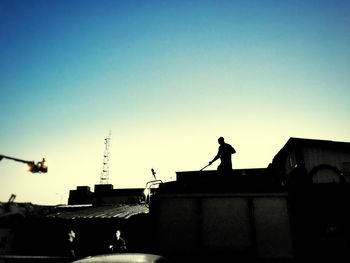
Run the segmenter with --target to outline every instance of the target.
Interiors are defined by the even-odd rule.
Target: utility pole
[[[108,137],[104,139],[105,141],[105,148],[103,156],[103,164],[101,173],[100,178],[100,184],[108,184],[109,182],[109,167],[110,149],[111,132],[110,130]]]

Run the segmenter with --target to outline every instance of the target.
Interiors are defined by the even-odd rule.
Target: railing
[[[159,186],[159,184],[163,183],[162,180],[153,180],[148,182],[147,181],[146,186],[144,191],[145,197],[145,204],[148,208],[149,207],[152,194],[153,195],[154,195],[154,191],[151,190],[153,189],[157,189]]]

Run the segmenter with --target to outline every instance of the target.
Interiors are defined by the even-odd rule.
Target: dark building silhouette
[[[350,143],[298,138],[290,138],[266,168],[248,169],[236,169],[228,176],[218,176],[217,171],[189,171],[177,172],[177,181],[161,184],[157,193],[152,200],[150,212],[158,231],[155,235],[155,243],[160,254],[179,260],[189,256],[192,260],[210,261],[224,259],[280,260],[319,259],[326,258],[336,260],[342,258],[349,259],[350,243],[350,228],[348,223],[350,219],[350,176],[349,172],[350,152]]]
[[[70,190],[68,201],[68,205],[89,204],[99,205],[110,204],[124,203],[128,202],[137,203],[144,201],[145,197],[144,196],[144,188],[114,189],[112,184],[97,184],[94,188],[94,192],[92,192],[88,186],[77,186],[77,190]]]
[[[281,150],[276,155],[273,159],[272,166],[274,169],[275,176],[284,184],[333,183],[350,182],[350,143],[325,140],[306,139],[298,138],[290,138]]]
[[[218,176],[217,171],[176,171],[176,181],[162,183],[157,181],[159,187],[153,189],[146,200],[143,189],[115,189],[109,184],[96,185],[93,192],[86,186],[78,186],[76,190],[70,190],[68,206],[48,207],[32,210],[21,210],[20,214],[13,213],[15,204],[0,204],[0,225],[11,242],[11,247],[6,246],[6,253],[25,255],[44,255],[57,256],[59,245],[58,237],[69,227],[74,228],[82,241],[80,249],[82,255],[93,255],[107,253],[108,243],[116,228],[120,228],[131,252],[155,253],[165,256],[174,262],[218,262],[222,260],[284,261],[313,260],[326,259],[333,262],[339,259],[349,260],[350,240],[350,143],[333,141],[298,138],[290,138],[266,168],[235,169],[230,173]]]

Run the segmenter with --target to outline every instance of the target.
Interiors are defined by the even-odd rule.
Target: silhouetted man
[[[77,249],[76,233],[72,230],[71,229],[68,233],[68,239],[66,241],[67,251],[68,255],[72,257],[76,257]]]
[[[235,150],[230,144],[225,143],[223,136],[218,139],[218,143],[220,144],[219,149],[217,154],[212,161],[209,162],[209,166],[210,165],[218,159],[220,158],[221,162],[217,169],[220,175],[221,174],[232,173],[232,166],[231,155],[237,152]]]
[[[125,252],[126,250],[127,249],[125,240],[121,237],[121,231],[118,229],[117,228],[115,235],[115,237],[112,243],[109,247],[111,252],[116,253]]]

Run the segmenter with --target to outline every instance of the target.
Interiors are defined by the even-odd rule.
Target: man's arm
[[[236,153],[236,149],[235,151],[234,147],[231,146],[232,150],[232,154]]]
[[[220,150],[217,155],[214,157],[212,161],[209,161],[209,165],[210,165],[218,159],[220,158]]]

